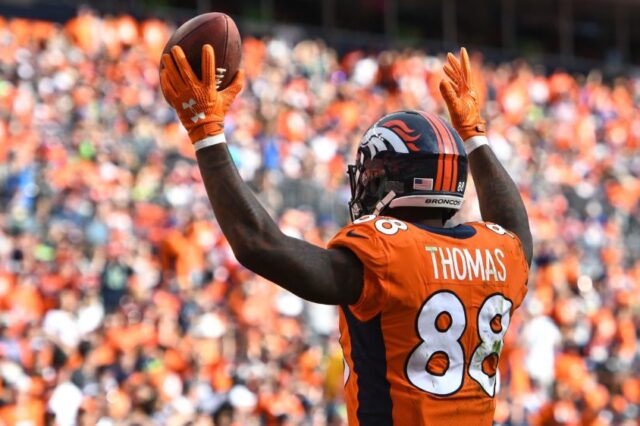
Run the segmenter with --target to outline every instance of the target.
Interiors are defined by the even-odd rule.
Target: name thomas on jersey
[[[472,280],[493,281],[505,282],[507,278],[507,270],[503,261],[505,256],[502,250],[498,248],[492,250],[488,249],[481,250],[477,248],[473,251],[467,248],[425,246],[425,250],[430,253],[433,266],[434,279],[451,280]]]

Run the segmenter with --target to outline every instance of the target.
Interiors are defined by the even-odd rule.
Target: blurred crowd
[[[243,269],[235,259],[212,215],[188,138],[158,88],[159,54],[174,27],[157,20],[137,21],[130,17],[99,17],[85,10],[67,24],[0,18],[0,424],[13,425],[338,425],[345,424],[342,363],[335,308],[307,303]],[[501,362],[502,381],[495,423],[507,425],[637,425],[640,417],[640,361],[638,343],[640,313],[640,77],[629,75],[608,81],[596,70],[583,77],[535,67],[523,61],[490,65],[476,52],[471,59],[484,103],[492,146],[519,186],[528,208],[535,243],[528,297],[510,325]],[[345,170],[365,129],[385,113],[407,108],[446,114],[437,89],[444,57],[419,50],[354,51],[340,56],[321,41],[247,37],[244,42],[245,89],[226,120],[228,144],[241,174],[286,233],[322,246],[347,220],[348,187]],[[480,219],[472,184],[463,209],[450,223]]]

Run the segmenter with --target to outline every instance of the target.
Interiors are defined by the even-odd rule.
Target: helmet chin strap
[[[380,200],[375,207],[374,211],[371,213],[374,215],[379,215],[382,210],[388,205],[389,205],[396,195],[396,194],[393,190],[389,192],[388,191],[387,195]]]

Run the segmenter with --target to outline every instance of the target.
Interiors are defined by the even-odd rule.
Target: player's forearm
[[[202,79],[196,76],[180,46],[171,47],[171,55],[164,54],[162,60],[164,67],[159,75],[164,96],[176,110],[196,149],[198,162],[210,202],[222,231],[229,242],[236,257],[245,267],[295,293],[310,300],[328,303],[349,303],[355,301],[362,286],[362,267],[358,260],[351,254],[335,250],[324,250],[303,241],[290,238],[283,234],[240,177],[224,142],[224,117],[243,85],[243,73],[240,69],[230,85],[220,92],[216,89],[217,80],[214,51],[211,45],[204,45],[202,51]]]
[[[528,216],[524,204],[517,187],[488,145],[484,145],[474,150],[468,157],[471,171],[477,191],[482,218],[484,220],[496,223],[517,235],[521,241],[527,261],[530,265],[532,256],[532,237],[529,227]]]
[[[285,237],[245,183],[241,179],[229,153],[226,144],[220,144],[197,151],[197,159],[208,196],[218,222],[234,253],[241,263],[245,263],[259,252],[268,250],[279,244]]]

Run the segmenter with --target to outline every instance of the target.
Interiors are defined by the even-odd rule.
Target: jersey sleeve
[[[518,308],[521,304],[528,290],[528,285],[529,267],[522,244],[518,236],[514,234],[510,234],[513,238],[509,246],[510,250],[510,254],[514,260],[514,265],[517,272],[515,277],[514,284],[516,286],[515,290],[517,295],[514,308]]]
[[[363,264],[364,276],[362,292],[357,302],[349,307],[352,313],[361,321],[367,321],[380,312],[387,297],[387,280],[388,258],[387,248],[371,222],[352,224],[345,227],[328,243],[328,248],[346,248],[355,254]]]

